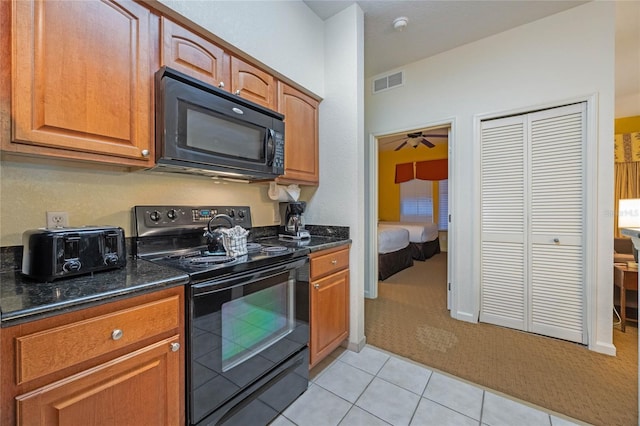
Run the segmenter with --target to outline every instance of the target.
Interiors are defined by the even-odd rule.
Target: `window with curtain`
[[[438,181],[438,229],[442,231],[448,230],[448,179]]]
[[[403,222],[433,222],[433,198],[432,181],[427,181],[414,179],[400,184],[400,220]]]

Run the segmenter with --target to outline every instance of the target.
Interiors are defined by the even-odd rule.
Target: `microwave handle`
[[[275,157],[275,148],[276,150],[275,141],[275,131],[272,129],[267,129],[266,136],[267,142],[266,140],[267,150],[267,165],[272,167]]]

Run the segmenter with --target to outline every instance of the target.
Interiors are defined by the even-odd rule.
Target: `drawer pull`
[[[111,336],[113,340],[118,340],[123,337],[123,331],[120,329],[116,329],[112,331]]]
[[[335,259],[334,258],[331,262],[331,264],[336,265],[337,264],[337,260]]]
[[[173,352],[177,352],[180,348],[180,344],[176,342],[174,342],[170,344],[171,351]]]
[[[320,287],[320,285],[318,284],[313,284],[313,285],[315,289],[319,289]]]

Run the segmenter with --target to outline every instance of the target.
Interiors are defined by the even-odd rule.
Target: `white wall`
[[[278,1],[178,0],[158,0],[162,3],[213,33],[227,42],[321,97],[324,97],[324,22],[316,15],[302,1]]]
[[[301,199],[308,201],[305,217],[307,224],[349,226],[353,242],[351,247],[350,300],[351,321],[349,342],[350,348],[359,349],[364,343],[364,266],[364,196],[360,190],[364,185],[364,97],[363,93],[364,57],[364,16],[359,6],[353,5],[323,22],[301,1],[225,1],[159,0],[164,4],[209,30],[221,38],[308,89],[324,98],[320,105],[320,186],[316,188],[303,188]]]
[[[363,48],[364,20],[363,13],[358,5],[353,5],[329,19],[325,23],[325,98],[320,105],[320,186],[313,190],[308,203],[306,219],[308,223],[349,226],[352,243],[350,255],[350,309],[351,315],[349,345],[350,349],[359,350],[364,344],[364,225],[363,220],[365,208],[363,194],[358,190],[364,186],[364,120],[363,69],[364,59]],[[303,195],[311,191],[307,189]]]
[[[372,95],[368,89],[365,93],[366,117],[366,134],[382,134],[396,129],[420,127],[423,123],[448,121],[452,116],[455,120],[454,127],[453,153],[455,189],[451,196],[456,209],[452,211],[454,235],[450,236],[449,247],[456,246],[460,256],[453,258],[453,284],[452,317],[476,322],[479,310],[479,299],[477,222],[478,198],[476,191],[477,160],[474,156],[474,145],[478,140],[473,118],[479,115],[529,109],[583,96],[597,94],[596,141],[589,149],[592,154],[597,153],[597,187],[588,189],[596,199],[597,211],[590,212],[595,219],[597,231],[588,237],[597,246],[597,261],[594,268],[597,298],[591,309],[594,321],[589,326],[590,348],[613,354],[611,313],[612,303],[611,268],[612,256],[612,222],[613,200],[610,195],[613,187],[613,146],[614,58],[614,2],[591,2],[552,16],[403,67],[406,79],[404,87]]]

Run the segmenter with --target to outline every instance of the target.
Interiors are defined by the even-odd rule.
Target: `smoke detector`
[[[402,31],[407,27],[408,23],[408,18],[406,17],[397,17],[393,22],[393,26],[395,30],[400,32]]]

